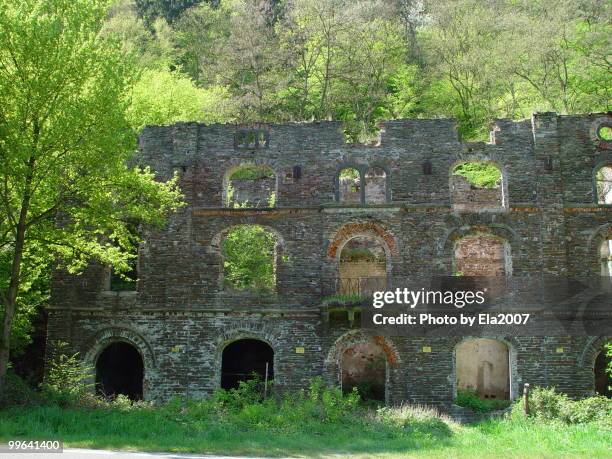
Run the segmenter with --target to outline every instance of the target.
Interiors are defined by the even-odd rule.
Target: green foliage
[[[384,259],[381,260],[379,256],[371,250],[366,248],[349,248],[345,247],[342,251],[341,256],[341,261],[352,262],[383,262]]]
[[[358,294],[335,294],[325,297],[322,302],[325,305],[331,306],[336,305],[344,306],[349,305],[360,304],[364,301],[364,297]]]
[[[195,121],[210,123],[231,121],[234,116],[228,88],[221,86],[212,86],[206,89],[198,88],[191,79],[178,72],[171,72],[163,70],[145,70],[133,89],[131,105],[128,110],[128,115],[133,126],[139,129],[146,125],[163,125],[175,123],[181,121]]]
[[[222,251],[224,259],[224,281],[227,285],[237,289],[252,289],[260,291],[274,291],[276,282],[275,272],[276,254],[276,237],[273,233],[261,226],[255,225],[240,225],[233,228],[222,242]]]
[[[4,275],[0,279],[0,296],[6,325],[26,316],[27,311],[45,299],[50,264],[57,261],[57,266],[76,273],[92,259],[113,266],[120,272],[129,270],[130,252],[138,241],[129,231],[134,221],[155,225],[162,224],[166,215],[180,206],[180,195],[176,180],[160,181],[150,169],[128,164],[136,147],[136,134],[127,117],[130,90],[138,71],[116,41],[101,31],[109,6],[106,0],[36,0],[32,1],[2,0],[0,4],[0,164],[0,177],[5,190],[0,196],[0,204],[7,217],[0,219],[0,269]],[[10,346],[2,332],[0,342],[0,383],[4,374],[6,349]]]
[[[507,400],[486,399],[480,398],[474,390],[465,389],[457,391],[457,396],[454,402],[456,405],[472,409],[474,411],[482,413],[504,409],[510,406],[511,402]]]
[[[346,180],[358,180],[360,177],[359,172],[357,169],[353,168],[345,168],[340,171],[339,177],[341,181]]]
[[[62,408],[55,404],[4,409],[0,413],[0,441],[18,438],[62,438],[67,446],[159,451],[167,451],[250,456],[332,456],[403,458],[409,456],[438,457],[530,457],[534,456],[608,457],[612,431],[599,423],[591,422],[575,425],[520,418],[496,419],[466,427],[454,423],[431,408],[409,405],[371,410],[363,407],[354,393],[343,396],[338,389],[326,388],[318,378],[306,389],[264,399],[254,398],[252,393],[230,396],[228,391],[218,391],[206,399],[175,398],[167,403],[154,405],[146,402],[131,403],[123,397],[111,402],[101,400],[95,409]]]
[[[0,408],[15,406],[34,406],[40,404],[43,400],[39,393],[35,391],[24,381],[18,376],[11,371],[8,371],[6,378],[6,384],[3,391],[0,394]]]
[[[502,178],[500,169],[494,164],[482,162],[467,162],[459,165],[454,169],[453,174],[465,177],[469,183],[477,187],[492,188],[499,187]]]
[[[274,171],[270,167],[266,166],[258,165],[248,165],[239,168],[234,171],[229,178],[231,180],[251,180],[270,179],[275,177]]]
[[[549,388],[535,387],[530,393],[529,399],[530,415],[542,422],[551,422],[558,421],[567,424],[582,424],[594,422],[608,429],[612,428],[612,400],[602,396],[595,396],[575,401],[571,399],[565,394],[557,392],[554,387]],[[524,417],[524,404],[522,399],[513,404],[513,417]]]
[[[63,342],[50,343],[51,356],[49,361],[48,372],[45,380],[42,385],[43,394],[49,400],[62,406],[75,405],[81,404],[85,398],[92,395],[94,384],[91,382],[94,372],[93,368],[83,362],[80,358],[78,353],[70,353],[68,344]]]
[[[612,127],[608,126],[603,126],[599,128],[598,132],[598,136],[603,140],[608,141],[612,141]]]

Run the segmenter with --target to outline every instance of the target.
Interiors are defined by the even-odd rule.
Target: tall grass
[[[61,407],[57,404],[10,408],[0,411],[0,442],[12,439],[61,439],[69,446],[82,447],[271,456],[295,456],[318,457],[329,455],[345,455],[349,457],[385,457],[394,458],[417,457],[611,457],[612,431],[592,422],[570,425],[560,422],[517,416],[484,422],[473,426],[460,426],[429,408],[409,405],[371,409],[362,406],[356,393],[344,395],[338,390],[324,387],[319,380],[314,380],[309,389],[286,395],[282,398],[261,400],[255,384],[247,384],[235,391],[220,391],[204,400],[174,399],[162,405],[141,402],[133,404],[123,397],[111,402],[100,402],[94,407]]]

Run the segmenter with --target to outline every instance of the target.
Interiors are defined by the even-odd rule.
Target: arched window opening
[[[372,167],[365,173],[365,199],[366,203],[380,204],[386,202],[386,180],[387,182],[386,172],[381,167]]]
[[[602,242],[600,249],[601,275],[608,277],[612,277],[612,239],[607,239]]]
[[[361,179],[359,171],[354,168],[343,168],[339,174],[339,201],[343,203],[361,203]]]
[[[231,229],[227,234],[222,243],[223,267],[223,287],[227,289],[242,290],[248,289],[266,292],[274,291],[276,287],[276,272],[279,242],[275,233],[260,225],[239,225]]]
[[[452,171],[451,180],[451,195],[454,210],[459,211],[475,212],[482,211],[496,211],[503,210],[506,206],[506,200],[504,194],[503,179],[501,169],[496,165],[490,162],[467,162],[456,165]]]
[[[485,234],[466,235],[455,243],[454,254],[454,275],[467,276],[508,276],[512,274],[510,247],[506,241],[498,237]]]
[[[362,297],[369,295],[373,292],[386,289],[387,269],[387,258],[385,250],[381,242],[373,236],[356,236],[348,241],[344,246],[340,254],[338,292],[343,295],[358,296]]]
[[[509,350],[506,344],[494,339],[481,338],[464,341],[456,347],[456,376],[457,392],[466,391],[473,393],[483,399],[509,400],[510,396]]]
[[[225,194],[225,202],[227,207],[238,208],[258,208],[275,207],[277,198],[276,191],[276,175],[274,171],[271,167],[264,165],[244,165],[232,170],[227,178]]]
[[[114,342],[107,346],[101,353],[97,359],[96,364],[96,392],[108,398],[113,398],[119,395],[125,395],[131,400],[141,400],[143,397],[143,386],[144,366],[142,358],[138,350],[132,345],[125,342]]]
[[[605,165],[597,170],[595,175],[596,185],[596,193],[597,203],[607,205],[612,203],[612,165]]]
[[[274,370],[273,366],[274,356],[274,352],[270,345],[261,340],[253,339],[242,339],[229,344],[225,347],[222,354],[221,387],[226,390],[236,388],[238,388],[241,381],[248,381],[256,378],[264,382],[270,383],[274,377]]]
[[[343,352],[341,360],[341,367],[342,389],[343,393],[351,393],[355,387],[358,391],[362,400],[385,401],[387,364],[388,364],[386,355],[381,345],[374,340],[356,344]]]
[[[595,390],[597,394],[612,398],[612,376],[608,370],[612,358],[609,356],[604,348],[597,356],[594,365],[594,378]]]

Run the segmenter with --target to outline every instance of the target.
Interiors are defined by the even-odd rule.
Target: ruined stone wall
[[[337,293],[341,247],[356,234],[373,238],[385,247],[389,278],[453,274],[457,241],[476,233],[507,243],[512,276],[559,274],[591,278],[600,274],[599,245],[612,234],[612,207],[595,204],[593,168],[612,159],[610,146],[593,135],[594,124],[611,121],[607,115],[562,116],[542,113],[522,122],[500,120],[494,123],[491,143],[461,143],[453,120],[400,120],[383,123],[380,146],[347,145],[338,122],[281,124],[269,126],[269,146],[257,149],[236,147],[234,126],[184,123],[163,127],[148,127],[141,133],[139,163],[150,165],[165,180],[177,172],[188,205],[174,215],[163,229],[147,229],[140,249],[138,292],[108,292],[108,268],[92,265],[80,276],[55,273],[47,339],[67,341],[93,363],[102,346],[117,339],[135,344],[145,359],[145,398],[165,399],[174,394],[204,395],[219,386],[221,349],[229,342],[247,336],[267,341],[275,351],[275,377],[278,390],[302,387],[315,375],[338,384],[340,374],[335,356],[347,333],[359,342],[354,312],[344,311],[346,322],[329,322],[324,299]],[[384,337],[390,361],[387,374],[387,400],[449,405],[456,392],[455,348],[458,338]],[[594,338],[549,338],[500,337],[510,344],[511,397],[517,395],[523,382],[552,385],[577,397],[594,389],[589,350],[600,343]],[[271,229],[280,240],[275,294],[223,290],[222,239],[232,226],[240,224],[259,224]],[[495,162],[502,170],[506,207],[484,211],[472,208],[459,212],[453,208],[451,172],[455,164],[471,160]],[[244,163],[269,165],[276,173],[276,207],[272,209],[233,209],[224,207],[224,177],[228,171]],[[384,169],[386,202],[367,203],[352,203],[344,206],[339,200],[339,170],[354,166],[364,178],[371,167]],[[431,162],[431,174],[424,173],[423,162]],[[301,177],[293,177],[297,166]],[[383,184],[377,182],[378,196]]]

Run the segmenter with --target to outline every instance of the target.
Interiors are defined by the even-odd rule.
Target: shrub
[[[38,404],[42,401],[40,395],[21,378],[9,370],[6,375],[4,389],[2,393],[0,393],[0,408],[12,406],[17,406],[34,405]]]
[[[572,400],[565,394],[557,392],[554,387],[546,388],[536,387],[531,391],[529,400],[530,416],[542,421],[557,421],[569,424],[581,424],[594,422],[612,429],[612,400],[602,396],[595,396],[576,401]],[[524,417],[524,404],[522,399],[514,404],[512,411],[512,417]]]
[[[457,396],[455,400],[456,405],[472,409],[474,411],[482,413],[504,409],[510,406],[511,402],[509,400],[493,399],[481,399],[474,390],[469,389],[457,390]]]
[[[42,385],[42,390],[45,397],[50,401],[57,403],[62,406],[96,403],[95,397],[93,395],[93,382],[91,381],[93,373],[93,369],[88,365],[81,361],[78,353],[68,353],[68,344],[64,342],[56,342],[51,345],[52,352],[50,360],[48,373],[45,380]]]

